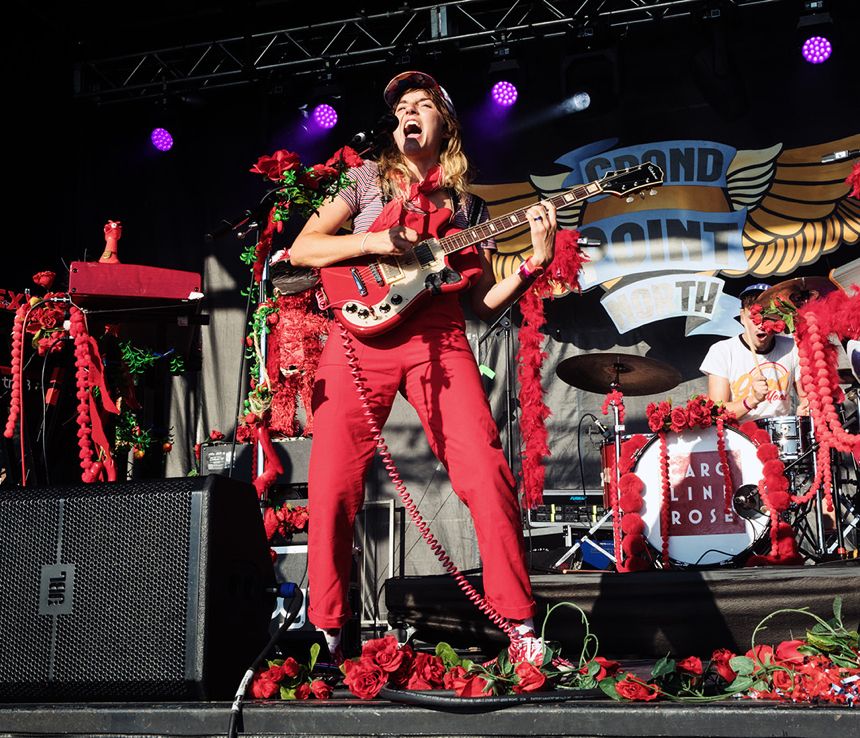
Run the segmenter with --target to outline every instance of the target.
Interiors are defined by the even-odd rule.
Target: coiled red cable
[[[382,436],[382,432],[367,399],[368,393],[361,375],[357,357],[349,333],[343,325],[338,323],[350,371],[361,400],[365,415],[386,470],[400,498],[412,521],[447,573],[451,575],[470,601],[513,640],[520,640],[522,636],[511,622],[499,613],[495,609],[469,582],[431,532],[428,525],[419,512],[416,505],[409,494]]]

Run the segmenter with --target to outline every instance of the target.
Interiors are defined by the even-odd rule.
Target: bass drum
[[[668,539],[669,563],[679,568],[696,567],[741,566],[758,541],[765,536],[769,528],[769,517],[754,508],[745,508],[742,515],[736,510],[734,500],[730,512],[725,511],[724,472],[719,453],[717,429],[712,426],[705,429],[666,434],[670,488]],[[655,436],[639,452],[633,471],[643,482],[643,505],[640,512],[645,526],[644,536],[661,557],[663,548],[663,533],[661,529],[662,483],[659,436]],[[758,499],[757,486],[763,475],[763,465],[756,455],[756,447],[748,437],[731,427],[725,427],[725,441],[734,498]]]

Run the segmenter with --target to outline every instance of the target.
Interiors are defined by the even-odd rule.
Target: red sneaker
[[[508,649],[508,653],[511,663],[515,664],[527,661],[536,664],[542,664],[544,653],[544,645],[542,640],[536,636],[535,631],[529,630],[520,636],[512,639],[511,644]]]

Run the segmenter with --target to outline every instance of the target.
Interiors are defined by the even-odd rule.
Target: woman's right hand
[[[399,225],[386,230],[363,235],[363,252],[367,254],[390,255],[401,255],[413,250],[419,241],[419,234],[414,229]]]

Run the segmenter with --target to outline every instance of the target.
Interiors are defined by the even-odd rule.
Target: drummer
[[[782,335],[771,335],[753,323],[750,310],[760,295],[771,286],[758,282],[746,288],[740,293],[741,307],[739,319],[744,329],[743,334],[713,343],[699,369],[708,376],[708,394],[712,400],[723,402],[739,421],[754,420],[791,415],[791,387],[794,386],[799,401],[795,415],[808,415],[808,406],[805,394],[801,389],[798,352],[793,337]]]

